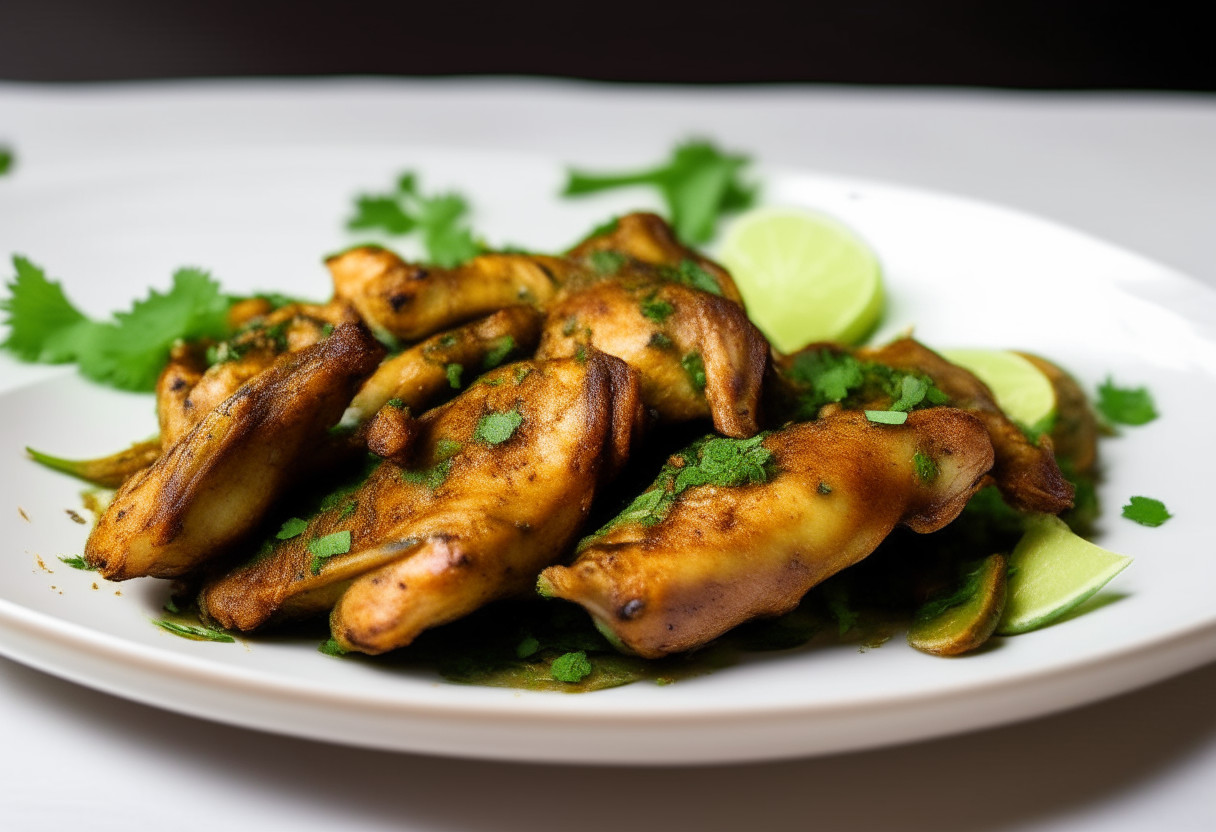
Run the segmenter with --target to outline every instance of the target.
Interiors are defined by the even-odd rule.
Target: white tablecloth
[[[0,828],[17,830],[144,829],[321,830],[670,830],[813,829],[866,830],[1115,830],[1216,828],[1216,665],[1094,706],[1015,726],[903,747],[803,761],[698,769],[613,769],[484,763],[365,751],[265,735],[194,720],[109,697],[0,659]],[[648,163],[682,136],[705,135],[754,154],[765,162],[952,191],[1038,213],[1111,240],[1216,285],[1216,96],[899,91],[838,88],[672,89],[506,80],[430,81],[345,80],[288,82],[206,82],[57,87],[0,84],[0,141],[18,148],[21,164],[97,161],[137,155],[160,146],[312,142],[357,131],[369,140],[528,150],[570,161]],[[317,114],[313,133],[283,135],[281,114],[303,108]],[[0,363],[0,390],[47,373],[6,360]],[[128,111],[141,130],[94,129],[103,111],[110,126]]]

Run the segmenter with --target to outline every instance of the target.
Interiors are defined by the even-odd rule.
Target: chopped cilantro
[[[690,140],[676,147],[667,163],[652,169],[634,173],[602,175],[571,170],[563,195],[574,196],[627,186],[650,186],[658,189],[666,202],[670,218],[678,236],[689,244],[707,243],[713,236],[717,222],[722,215],[748,208],[755,201],[756,187],[742,182],[738,174],[750,162],[746,156],[725,154],[710,142],[702,140]]]
[[[647,318],[661,324],[674,312],[674,307],[668,302],[653,296],[642,301],[640,306],[642,314]]]
[[[654,332],[650,337],[646,346],[657,349],[666,349],[670,348],[674,345],[672,339],[662,332]]]
[[[831,486],[827,483],[821,481],[818,485],[817,489],[818,493],[822,495],[826,495],[831,494],[833,490]]]
[[[476,240],[466,221],[469,208],[465,198],[452,193],[426,197],[418,191],[416,176],[407,173],[400,176],[395,191],[387,194],[361,195],[356,198],[354,215],[346,222],[349,230],[379,229],[393,235],[420,232],[430,261],[442,267],[454,267],[483,252],[485,247]]]
[[[626,256],[618,251],[610,250],[596,250],[589,255],[589,260],[592,267],[597,273],[605,275],[616,274],[627,261]]]
[[[276,533],[275,538],[278,540],[287,540],[295,537],[303,533],[306,529],[308,525],[308,521],[300,518],[292,517],[284,522],[280,530]]]
[[[924,400],[931,386],[929,382],[924,379],[911,375],[905,375],[901,380],[900,397],[890,406],[891,410],[908,412]]]
[[[577,363],[581,364],[585,364],[587,360],[587,347],[583,344],[578,344],[575,349],[574,356],[573,356]]]
[[[175,635],[192,640],[226,643],[234,643],[235,639],[230,635],[220,630],[204,626],[183,624],[162,619],[156,619],[151,622],[161,628]]]
[[[1156,527],[1161,525],[1173,516],[1168,511],[1163,502],[1155,499],[1141,496],[1132,496],[1129,501],[1122,509],[1122,516],[1140,524],[1151,527]]]
[[[916,474],[920,480],[927,483],[933,481],[940,473],[939,468],[935,461],[928,455],[918,450],[914,455],[913,460],[913,466]]]
[[[884,411],[872,410],[866,410],[865,413],[867,420],[873,423],[892,425],[903,425],[907,420],[908,416],[906,412],[888,410]]]
[[[690,259],[684,259],[679,266],[680,281],[692,287],[720,297],[722,292],[717,280],[694,260]]]
[[[402,399],[398,398],[391,398],[386,402],[386,406],[390,407],[397,410],[405,410],[406,406]]]
[[[504,335],[493,342],[486,354],[482,363],[483,369],[488,370],[498,367],[511,353],[516,347],[515,339],[510,335]]]
[[[694,388],[699,392],[704,392],[707,382],[705,367],[700,353],[695,351],[687,354],[681,359],[681,364]]]
[[[521,384],[526,377],[532,372],[532,368],[527,366],[517,366],[514,373],[515,383],[517,385]]]
[[[413,484],[426,486],[429,490],[434,491],[442,485],[451,469],[452,463],[450,459],[443,459],[427,469],[416,471],[405,470],[401,472],[404,481]]]
[[[447,460],[455,456],[463,447],[460,442],[446,438],[441,438],[436,442],[435,451],[436,458],[440,460]]]
[[[541,646],[539,640],[533,636],[527,634],[516,647],[516,656],[521,659],[525,659],[533,655],[538,652]]]
[[[318,646],[318,651],[326,655],[333,657],[342,657],[349,652],[339,644],[335,639],[331,637]]]
[[[571,683],[579,682],[592,672],[592,665],[584,651],[564,653],[552,662],[550,671],[553,679],[564,682]]]
[[[824,405],[849,400],[868,401],[881,396],[889,396],[894,400],[890,410],[908,411],[921,407],[945,404],[949,399],[928,377],[901,371],[873,362],[862,362],[847,353],[836,353],[828,349],[801,352],[795,356],[787,372],[787,378],[794,390],[794,400],[790,404],[793,417],[798,420],[813,419]]]
[[[338,519],[341,520],[347,519],[355,513],[358,507],[358,501],[352,500],[344,505],[338,515]]]
[[[508,441],[524,420],[518,408],[504,413],[489,413],[481,418],[474,432],[473,439],[490,445],[498,445]]]
[[[705,437],[693,443],[670,459],[649,489],[638,496],[619,514],[583,542],[581,546],[619,525],[633,523],[650,526],[663,520],[678,497],[688,488],[705,485],[720,487],[734,487],[767,482],[774,474],[772,453],[761,445],[767,434],[759,434],[749,439],[741,440],[715,436]]]
[[[575,332],[578,327],[577,317],[573,316],[569,316],[564,323],[561,331],[563,336],[569,337]]]
[[[12,168],[14,160],[14,153],[9,147],[0,146],[0,176],[9,173]]]
[[[1095,407],[1107,420],[1113,423],[1134,426],[1142,425],[1152,421],[1158,417],[1151,395],[1145,387],[1133,388],[1119,388],[1109,376],[1098,389],[1099,397]]]
[[[351,531],[344,530],[311,540],[307,545],[308,552],[313,555],[311,570],[314,575],[319,574],[323,560],[334,556],[348,553],[351,548]]]
[[[78,570],[89,571],[96,571],[96,567],[89,565],[87,561],[81,556],[64,557],[60,556],[58,560],[66,565]]]
[[[152,290],[147,299],[135,303],[129,312],[118,313],[114,322],[90,321],[69,302],[58,284],[47,280],[43,271],[23,257],[13,257],[17,280],[9,284],[10,297],[0,302],[0,307],[9,313],[10,336],[2,345],[23,360],[47,363],[77,362],[84,376],[123,390],[151,391],[175,341],[205,337],[222,338],[228,334],[227,313],[231,299],[220,292],[219,285],[203,271],[183,268],[174,274],[172,290],[164,294]]]
[[[463,373],[463,366],[457,363],[450,363],[445,366],[446,377],[452,389],[460,389],[461,385],[461,377]]]

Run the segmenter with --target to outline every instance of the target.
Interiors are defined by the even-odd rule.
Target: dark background
[[[1216,2],[1140,4],[1043,2],[851,0],[776,3],[765,0],[627,3],[584,0],[530,2],[373,1],[320,6],[259,0],[0,0],[0,80],[75,81],[199,76],[372,74],[417,76],[491,74],[559,76],[610,81],[703,83],[812,82],[981,86],[1028,88],[1216,90]]]

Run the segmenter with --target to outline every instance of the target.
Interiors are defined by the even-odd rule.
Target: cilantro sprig
[[[604,174],[570,170],[562,195],[570,197],[630,186],[650,186],[658,189],[667,205],[670,219],[678,236],[687,243],[700,244],[707,242],[713,237],[717,223],[723,215],[742,210],[754,204],[757,187],[742,180],[739,176],[750,162],[748,156],[725,153],[709,141],[691,140],[676,147],[667,163],[648,170],[617,174]]]
[[[1125,388],[1115,385],[1113,379],[1109,377],[1098,388],[1097,410],[1111,423],[1133,426],[1143,425],[1156,419],[1158,415],[1151,395],[1145,387]]]
[[[1173,516],[1167,509],[1162,501],[1152,498],[1141,496],[1133,496],[1129,498],[1129,503],[1122,508],[1122,516],[1133,521],[1145,526],[1156,527],[1161,525]]]
[[[232,299],[221,292],[219,284],[203,270],[183,267],[174,274],[172,288],[165,294],[152,289],[146,299],[135,302],[129,311],[116,313],[113,321],[94,321],[83,314],[68,300],[59,283],[48,279],[43,269],[24,257],[14,256],[15,279],[7,285],[10,296],[0,302],[10,333],[2,346],[21,360],[43,363],[77,363],[82,374],[93,380],[124,390],[151,391],[172,347],[178,339],[223,338],[230,334],[226,316]]]
[[[419,189],[416,175],[410,171],[399,176],[395,189],[388,193],[358,195],[355,201],[355,214],[346,222],[349,230],[380,230],[391,235],[420,234],[430,262],[441,267],[449,268],[460,264],[485,251],[485,246],[476,239],[468,223],[469,205],[464,197],[455,193],[424,195]]]
[[[846,406],[859,401],[869,401],[878,396],[889,396],[893,401],[887,410],[866,410],[869,420],[889,424],[904,424],[907,413],[920,408],[946,404],[950,399],[928,377],[917,373],[898,370],[875,362],[864,362],[847,353],[837,353],[827,348],[800,353],[794,359],[786,375],[794,394],[788,405],[794,420],[814,420],[820,408],[830,403],[844,402]]]

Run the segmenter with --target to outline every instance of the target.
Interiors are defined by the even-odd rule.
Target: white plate
[[[765,173],[767,202],[808,206],[840,216],[871,242],[884,262],[892,300],[884,335],[913,324],[930,345],[1018,347],[1056,358],[1092,389],[1106,375],[1151,387],[1163,418],[1104,444],[1108,475],[1100,491],[1106,510],[1098,543],[1136,558],[1089,613],[963,659],[945,660],[918,654],[897,640],[865,653],[846,647],[763,655],[742,665],[665,687],[642,683],[581,696],[455,686],[426,675],[328,659],[309,646],[256,640],[220,645],[180,640],[150,625],[167,590],[151,578],[117,585],[67,567],[56,556],[80,553],[87,529],[65,514],[81,505],[79,484],[25,460],[23,445],[79,457],[106,453],[155,431],[151,397],[116,393],[85,383],[70,372],[0,395],[0,530],[0,653],[42,670],[134,700],[201,717],[263,730],[381,748],[503,759],[619,763],[686,763],[765,759],[876,746],[1003,723],[1088,702],[1160,679],[1216,658],[1216,560],[1211,555],[1209,466],[1216,458],[1216,294],[1151,262],[1048,222],[977,202],[870,183],[772,171]],[[387,186],[404,167],[419,170],[426,188],[459,188],[478,206],[474,224],[493,242],[561,248],[608,214],[652,203],[645,193],[617,194],[572,203],[554,199],[562,171],[555,161],[524,156],[418,148],[333,146],[277,152],[238,149],[144,159],[127,169],[31,171],[0,188],[0,253],[22,252],[43,265],[92,313],[122,306],[183,263],[210,267],[230,290],[274,289],[322,298],[328,289],[320,255],[353,242],[341,224],[355,190]],[[1147,529],[1118,517],[1119,506],[1135,493],[1158,497],[1177,515],[1161,528]]]

